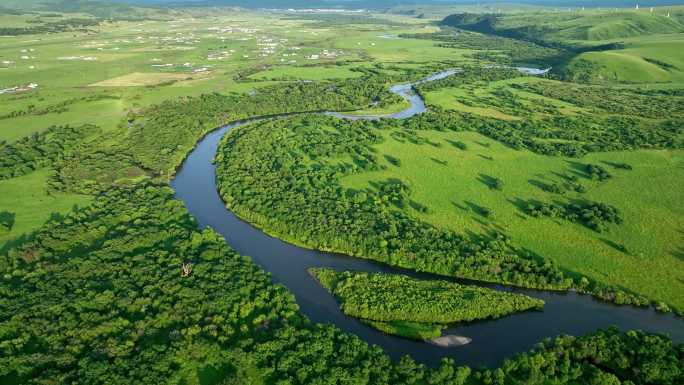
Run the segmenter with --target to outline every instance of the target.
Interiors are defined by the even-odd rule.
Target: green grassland
[[[501,111],[495,106],[490,105],[482,106],[473,105],[473,103],[464,104],[464,101],[468,100],[469,93],[465,90],[452,88],[445,88],[440,90],[431,92],[426,95],[426,102],[433,106],[438,106],[446,110],[451,110],[464,112],[481,116],[505,120],[515,120],[519,119],[517,116],[511,115]],[[478,92],[478,96],[482,96],[483,93]]]
[[[616,50],[587,52],[579,55],[566,64],[564,69],[575,72],[584,60],[596,66],[588,77],[590,82],[646,83],[684,83],[684,33],[665,35],[653,35],[624,39],[624,48]]]
[[[361,50],[373,59],[383,62],[394,63],[410,62],[427,63],[443,60],[463,60],[466,53],[471,52],[468,50],[463,50],[437,47],[435,43],[427,40],[413,39],[401,39],[383,38],[381,34],[389,32],[377,31],[371,32],[363,32],[350,35],[341,36],[335,40],[335,46],[341,49],[354,51]],[[403,29],[392,30],[388,33],[397,34],[414,32],[430,32],[436,30],[433,28],[419,28],[409,29],[401,28]]]
[[[10,240],[27,234],[41,225],[53,214],[66,214],[76,205],[82,207],[88,204],[93,199],[88,196],[64,193],[47,193],[47,187],[46,183],[49,176],[49,170],[39,170],[26,176],[0,181],[0,212],[6,212],[15,216],[11,231],[0,232],[0,250]]]
[[[543,31],[543,38],[552,41],[596,41],[622,39],[650,34],[675,33],[684,31],[684,25],[676,17],[667,17],[668,10],[661,8],[657,8],[652,14],[648,9],[636,10],[597,10],[591,9],[577,12],[569,12],[553,14],[547,11],[538,12],[531,15],[513,15],[502,18],[497,22],[496,27],[502,29],[508,29],[517,28],[534,24],[539,31]]]
[[[477,133],[467,132],[420,132],[417,136],[424,138],[424,145],[395,140],[391,131],[384,133],[385,141],[374,149],[387,169],[343,178],[345,187],[360,189],[372,188],[371,183],[390,178],[400,179],[411,188],[413,199],[429,209],[426,214],[408,207],[412,215],[441,228],[476,232],[498,229],[510,235],[515,242],[537,254],[556,260],[564,270],[581,273],[595,279],[681,307],[684,303],[680,294],[684,288],[684,262],[681,256],[684,215],[680,185],[684,184],[684,151],[642,151],[591,154],[579,160],[538,155],[527,151],[516,151]],[[525,202],[532,200],[547,201],[585,198],[611,204],[623,213],[625,223],[610,227],[608,232],[600,234],[579,225],[563,221],[530,217],[524,212]],[[578,175],[588,191],[582,194],[559,196],[545,192],[539,186],[563,181],[561,175]],[[606,182],[596,182],[582,176],[578,162],[600,164],[611,169],[614,177]],[[632,171],[614,170],[605,164],[613,162],[634,165]],[[493,190],[487,182],[492,177],[503,181],[503,191]],[[393,165],[385,159],[385,155],[399,160],[400,166]],[[464,142],[466,150],[459,149],[451,143]],[[491,210],[491,215],[482,216],[482,207]],[[616,249],[615,245],[625,245],[627,253]]]

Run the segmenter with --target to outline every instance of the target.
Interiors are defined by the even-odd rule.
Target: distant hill
[[[562,56],[554,67],[554,71],[564,79],[588,83],[650,83],[684,81],[684,7],[656,8],[652,13],[648,10],[623,10],[617,11],[555,12],[543,11],[509,14],[484,14],[462,13],[450,15],[442,21],[442,25],[483,33],[530,41],[538,44],[564,49],[567,54]]]
[[[574,13],[553,13],[549,12],[528,14],[502,15],[494,14],[456,14],[448,16],[441,23],[445,25],[485,33],[527,40],[536,42],[555,43],[572,41],[578,43],[583,42],[607,41],[647,35],[677,33],[684,32],[684,8],[667,16],[668,11],[658,9],[653,13],[646,11],[624,10],[612,12]]]
[[[68,13],[82,13],[89,14],[102,19],[120,19],[137,20],[152,17],[158,17],[170,11],[165,8],[156,9],[152,12],[148,9],[143,8],[129,4],[127,1],[101,0],[2,0],[3,4],[0,7],[0,11],[11,12],[15,10],[26,11],[42,11]]]

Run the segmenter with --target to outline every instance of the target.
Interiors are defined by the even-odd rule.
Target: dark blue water
[[[473,323],[450,328],[445,333],[466,336],[473,339],[469,345],[447,348],[386,335],[342,313],[335,299],[306,272],[309,267],[330,267],[335,269],[408,274],[417,277],[434,278],[434,276],[402,270],[366,260],[300,248],[269,236],[238,218],[226,208],[217,192],[215,181],[215,170],[212,162],[221,138],[233,128],[250,124],[243,122],[224,127],[208,134],[188,157],[172,182],[177,198],[183,201],[190,212],[198,221],[201,227],[209,226],[224,236],[229,245],[241,254],[251,256],[256,263],[271,273],[274,281],[283,284],[294,294],[302,312],[313,321],[333,324],[347,332],[354,333],[369,343],[379,345],[394,358],[408,354],[421,363],[436,364],[443,356],[453,357],[458,364],[494,366],[516,353],[528,350],[543,339],[564,333],[578,335],[614,325],[624,330],[635,329],[668,334],[676,342],[684,342],[684,321],[670,314],[659,314],[652,310],[618,306],[598,301],[588,296],[571,293],[547,292],[506,287],[497,285],[484,285],[495,289],[512,291],[543,299],[546,303],[544,310],[521,313],[500,319]],[[417,107],[412,103],[413,114],[424,111],[422,99]],[[410,85],[405,85],[400,89],[410,93]],[[394,117],[405,118],[405,114],[395,114]]]

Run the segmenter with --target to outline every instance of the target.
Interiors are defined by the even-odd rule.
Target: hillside
[[[620,39],[646,35],[679,33],[684,32],[684,25],[681,21],[684,17],[684,7],[673,9],[657,9],[652,13],[647,10],[641,11],[630,10],[612,11],[605,11],[567,12],[561,13],[545,11],[528,14],[507,14],[502,16],[493,14],[456,14],[448,16],[442,21],[442,25],[471,30],[478,32],[558,45],[570,43],[579,46],[595,45],[600,41]]]
[[[610,11],[590,10],[571,13],[560,13],[545,11],[526,14],[453,14],[442,20],[442,25],[488,34],[529,41],[543,46],[559,48],[568,53],[555,65],[554,72],[563,79],[587,83],[659,83],[684,80],[684,56],[684,42],[682,38],[684,30],[684,7],[668,7],[651,10],[632,10]]]
[[[625,41],[623,49],[606,51],[599,51],[582,53],[573,58],[564,66],[560,70],[563,76],[569,80],[593,83],[617,82],[622,83],[653,83],[684,82],[684,35],[680,34],[668,35],[646,36]]]
[[[0,8],[0,14],[5,13],[26,12],[53,12],[75,14],[88,14],[99,18],[119,20],[143,20],[147,18],[156,17],[173,13],[171,9],[161,8],[156,9],[137,7],[121,2],[99,0],[5,0]]]

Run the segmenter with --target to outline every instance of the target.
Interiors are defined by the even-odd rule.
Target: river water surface
[[[365,260],[337,254],[304,249],[271,237],[237,217],[227,209],[217,192],[213,160],[222,137],[233,129],[250,123],[241,121],[216,130],[204,137],[185,161],[171,184],[178,199],[182,200],[202,228],[208,226],[224,236],[229,245],[241,254],[251,256],[256,263],[272,274],[273,280],[286,286],[295,296],[301,312],[315,322],[330,323],[347,332],[354,333],[369,343],[379,345],[395,359],[407,353],[421,363],[435,364],[443,357],[452,357],[458,364],[495,366],[516,353],[526,351],[545,338],[565,333],[579,335],[615,325],[624,330],[636,329],[667,334],[676,342],[684,342],[684,320],[671,314],[660,314],[651,309],[617,306],[596,300],[589,296],[572,293],[547,292],[476,283],[482,286],[521,293],[544,300],[546,304],[543,311],[524,312],[499,319],[452,326],[444,333],[466,336],[473,340],[467,345],[447,348],[387,335],[343,314],[336,300],[307,273],[309,267],[329,267],[339,270],[352,270],[372,272],[400,273],[422,278],[437,278],[432,275],[412,272]],[[422,99],[412,91],[412,83],[392,87],[392,91],[406,98],[412,105],[405,110],[388,116],[359,116],[336,113],[326,113],[340,118],[361,119],[393,118],[403,119],[425,111],[425,105]],[[451,70],[440,73],[423,80],[428,81],[445,77],[455,72]],[[442,279],[464,282],[453,278],[438,277]]]

